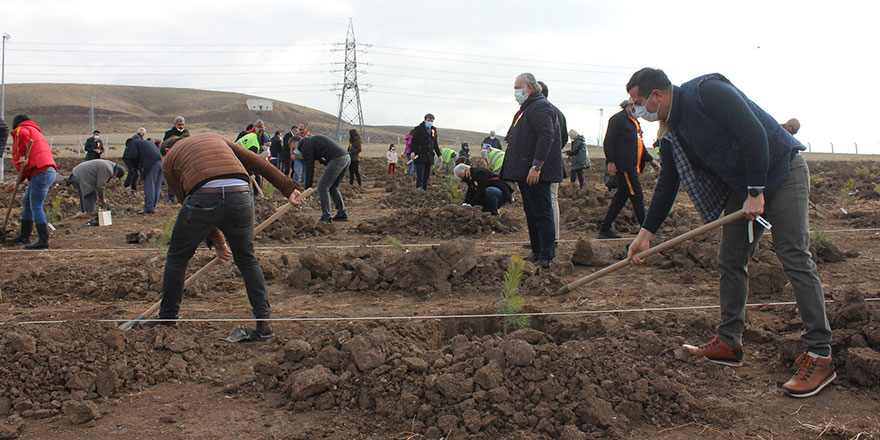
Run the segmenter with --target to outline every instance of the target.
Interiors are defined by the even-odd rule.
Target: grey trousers
[[[555,240],[559,240],[560,220],[560,213],[558,201],[558,196],[559,182],[553,182],[550,184],[551,198],[551,203],[553,212],[553,216],[555,229]]]
[[[343,176],[345,169],[349,166],[351,159],[349,155],[345,155],[332,160],[327,164],[317,184],[317,191],[319,195],[322,213],[322,217],[330,217],[331,210],[330,205],[330,199],[332,198],[333,204],[337,211],[337,214],[344,214],[346,211],[342,196],[338,189],[338,186]]]
[[[810,258],[809,247],[810,234],[808,217],[809,171],[805,159],[799,154],[792,159],[790,173],[781,186],[765,204],[763,217],[772,224],[772,233],[774,249],[792,285],[804,327],[802,335],[805,350],[823,356],[830,355],[831,330],[826,315],[823,290],[816,266]],[[719,250],[721,323],[716,329],[717,336],[726,343],[736,345],[741,343],[748,292],[748,262],[754,253],[764,228],[754,224],[754,243],[748,244],[748,221],[743,219],[724,226]],[[731,195],[725,210],[730,213],[742,208],[744,197],[737,195]]]

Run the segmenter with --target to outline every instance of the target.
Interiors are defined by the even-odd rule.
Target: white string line
[[[20,249],[0,250],[0,254],[9,253],[59,252],[64,253],[70,253],[131,252],[160,251],[160,248],[84,248],[82,249],[44,249],[39,251]],[[384,244],[342,244],[340,245],[304,245],[274,246],[255,246],[254,250],[282,250],[305,249],[312,247],[320,249],[335,249],[358,248],[362,247],[371,248],[384,248],[397,247],[396,245]],[[518,245],[529,244],[529,241],[482,241],[474,244],[480,246],[511,245]],[[880,228],[865,228],[863,229],[847,229],[829,230],[823,231],[827,233],[866,232],[876,231],[880,231]],[[438,246],[443,243],[412,243],[408,244],[403,244],[404,247],[423,247]],[[600,241],[621,241],[634,239],[636,237],[623,237],[615,239],[597,239]],[[577,242],[579,239],[559,239],[556,243],[566,243]]]
[[[171,322],[249,322],[256,321],[289,322],[340,321],[380,321],[405,320],[491,318],[517,316],[553,316],[622,313],[675,311],[686,310],[718,309],[721,305],[699,305],[697,306],[679,306],[640,308],[566,311],[498,314],[470,314],[436,315],[384,316],[338,317],[303,317],[259,319],[249,318],[195,318],[165,319],[142,319],[138,321],[150,322],[154,321]],[[68,320],[42,321],[0,322],[0,325],[21,325],[67,323]],[[753,303],[746,304],[746,307],[759,307],[796,305],[795,301],[783,302]],[[88,321],[106,323],[122,323],[132,321],[131,319],[93,319]],[[867,301],[880,301],[880,297],[863,299]],[[833,303],[835,300],[825,300],[824,303]]]

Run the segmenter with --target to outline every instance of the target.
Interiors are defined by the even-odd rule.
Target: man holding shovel
[[[644,261],[633,257],[648,248],[651,240],[671,209],[680,185],[684,186],[704,222],[715,220],[724,211],[733,212],[741,209],[745,217],[724,225],[719,251],[721,324],[716,328],[716,337],[707,344],[682,346],[687,353],[729,366],[741,366],[743,357],[742,335],[748,291],[748,263],[755,250],[763,228],[751,222],[760,214],[772,224],[773,246],[792,284],[804,328],[802,335],[805,351],[797,360],[797,372],[781,389],[792,397],[808,397],[814,395],[837,377],[831,359],[831,330],[826,316],[823,291],[815,265],[810,258],[808,217],[809,173],[805,160],[798,152],[807,149],[772,118],[720,74],[705,75],[674,87],[661,69],[644,68],[634,74],[625,87],[635,106],[635,115],[649,121],[659,121],[668,129],[661,141],[660,152],[663,163],[646,217],[638,236],[630,245],[628,257],[636,265]]]
[[[167,254],[163,280],[163,295],[158,315],[160,320],[172,320],[178,317],[187,264],[198,246],[205,239],[213,246],[218,259],[225,262],[231,255],[242,275],[253,312],[258,321],[256,327],[257,338],[263,340],[275,337],[270,321],[270,309],[264,276],[260,265],[254,254],[254,203],[249,183],[249,171],[266,178],[288,198],[294,207],[302,203],[298,198],[300,185],[284,175],[264,158],[216,134],[208,133],[193,136],[168,138],[160,148],[164,156],[163,171],[165,179],[174,194],[183,202],[173,229]],[[171,321],[151,321],[145,327],[151,327],[157,324],[174,325]]]

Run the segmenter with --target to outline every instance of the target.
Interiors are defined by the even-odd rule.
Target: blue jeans
[[[350,163],[350,155],[345,155],[332,160],[327,164],[317,184],[317,191],[319,196],[323,218],[330,217],[331,209],[330,204],[331,198],[338,215],[346,214],[344,202],[338,187],[346,169]]]
[[[294,181],[296,181],[300,183],[304,183],[305,179],[305,172],[303,162],[302,160],[297,159],[294,160],[293,173],[292,177]]]
[[[407,165],[406,171],[406,175],[409,176],[413,175],[414,171],[415,162],[409,162]]]
[[[156,208],[158,198],[161,192],[161,187],[163,182],[162,165],[162,161],[157,161],[144,175],[144,212],[154,212]]]
[[[43,207],[50,187],[55,181],[56,177],[56,171],[53,166],[36,175],[29,178],[30,181],[22,199],[22,214],[21,219],[25,221],[32,221],[36,224],[47,224],[47,218]]]
[[[523,199],[523,207],[526,217],[532,252],[541,260],[552,261],[555,257],[556,242],[555,237],[555,227],[550,186],[550,182],[540,182],[534,185],[529,185],[524,181],[519,181],[518,185]]]
[[[253,198],[250,193],[210,194],[193,194],[184,199],[173,229],[166,258],[163,280],[163,295],[159,312],[159,319],[174,319],[178,316],[187,265],[197,247],[215,228],[219,228],[223,233],[245,284],[247,295],[255,317],[269,315],[270,309],[265,280],[260,264],[254,254],[254,209]]]
[[[414,162],[415,166],[416,182],[416,188],[421,188],[427,191],[429,178],[430,180],[431,164],[429,163],[418,163]]]
[[[496,187],[487,187],[484,196],[482,204],[483,208],[482,211],[491,213],[493,215],[498,215],[498,209],[506,203],[502,190]]]

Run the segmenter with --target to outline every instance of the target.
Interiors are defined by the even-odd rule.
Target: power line
[[[274,75],[306,74],[319,73],[331,73],[328,71],[320,70],[314,71],[287,71],[265,72],[260,71],[254,72],[195,72],[155,73],[105,73],[101,72],[97,73],[77,73],[63,72],[56,73],[34,72],[13,72],[17,75],[36,76],[229,76]]]
[[[16,48],[10,50],[16,52],[33,52],[56,53],[113,53],[136,54],[182,54],[186,53],[193,54],[204,53],[243,54],[266,53],[277,53],[290,52],[286,49],[259,49],[220,51],[222,50],[100,50],[78,49],[22,49]],[[324,52],[327,50],[306,50],[301,52]]]
[[[510,63],[490,62],[482,60],[468,60],[444,58],[429,56],[419,55],[403,54],[383,52],[370,51],[369,54],[375,54],[391,56],[411,58],[429,59],[436,61],[443,61],[464,63],[513,67],[534,68],[538,67],[533,64],[515,63]],[[584,69],[575,69],[556,67],[540,67],[543,69],[562,71],[586,73],[612,74],[617,75],[625,75],[625,73],[619,72],[607,72]]]
[[[636,69],[639,67],[625,66],[620,66],[593,64],[579,63],[564,62],[543,60],[527,59],[516,57],[507,57],[457,52],[419,49],[402,48],[393,46],[368,44],[367,47],[376,47],[389,49],[422,53],[435,53],[451,55],[468,56],[473,57],[509,60],[522,61],[568,65],[590,67],[621,69]]]
[[[310,46],[333,46],[333,43],[249,43],[196,43],[192,44],[178,43],[79,43],[37,42],[15,42],[16,45],[33,45],[56,46],[99,46],[116,47],[120,46],[145,47],[185,47],[189,46],[200,47],[224,47],[228,46],[233,47],[287,47]]]

